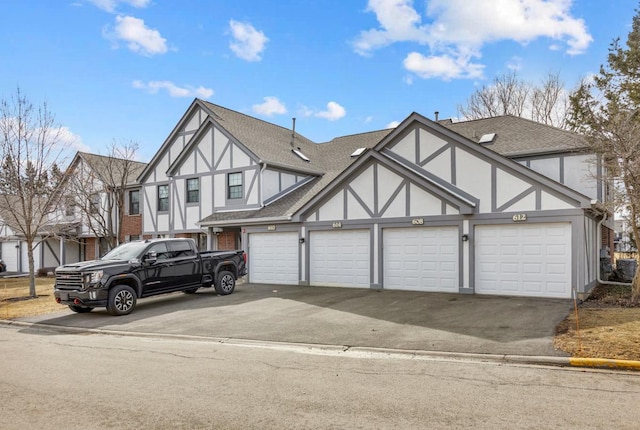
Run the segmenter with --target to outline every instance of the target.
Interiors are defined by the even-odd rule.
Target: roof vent
[[[307,162],[310,162],[310,160],[307,156],[302,153],[299,147],[296,149],[292,149],[292,152],[296,155],[303,160]]]
[[[490,143],[494,141],[496,137],[496,133],[488,133],[490,134],[485,134],[481,136],[478,142],[480,144],[485,144]]]
[[[359,156],[367,149],[363,147],[355,150],[350,156],[350,157],[354,158]]]

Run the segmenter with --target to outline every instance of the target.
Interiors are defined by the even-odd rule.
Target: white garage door
[[[281,284],[286,284],[297,285],[299,281],[298,266],[298,233],[294,232],[283,232],[281,233],[253,233],[249,234],[249,250],[248,254],[249,270],[249,282],[256,283]]]
[[[441,292],[459,292],[459,231],[457,227],[421,227],[417,228],[383,228],[383,259],[384,283],[383,288],[390,289]]]
[[[2,250],[2,258],[7,267],[7,271],[14,272],[18,271],[18,250],[16,247],[19,243],[16,241],[1,242]]]
[[[370,288],[370,230],[333,230],[332,231],[310,232],[310,283],[313,285]]]
[[[571,297],[571,227],[569,223],[539,223],[537,224],[480,226],[475,227],[475,292],[486,294],[565,298]]]

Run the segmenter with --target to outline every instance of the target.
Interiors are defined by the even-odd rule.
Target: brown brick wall
[[[217,244],[218,242],[217,250],[235,250],[237,246],[236,245],[236,232],[230,231],[228,232],[222,232],[217,235]]]
[[[93,260],[99,257],[99,255],[97,255],[97,239],[95,238],[86,238],[85,241],[85,247],[84,252],[85,260],[90,261],[88,260]]]
[[[603,225],[601,227],[602,237],[602,241],[601,246],[609,248],[610,257],[613,262],[614,242],[614,231],[611,229]]]
[[[142,223],[141,215],[124,215],[122,225],[121,233],[120,238],[120,242],[125,242],[125,236],[137,235],[140,236],[142,229],[141,223]]]

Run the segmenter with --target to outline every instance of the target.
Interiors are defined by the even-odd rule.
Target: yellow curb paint
[[[602,368],[625,369],[640,370],[640,361],[628,360],[609,359],[593,358],[570,358],[569,361],[572,366]]]

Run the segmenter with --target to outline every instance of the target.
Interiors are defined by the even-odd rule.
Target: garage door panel
[[[253,233],[249,234],[249,280],[253,283],[285,284],[294,285],[298,284],[299,279],[298,270],[298,234],[295,232],[281,233]]]
[[[458,292],[459,284],[458,227],[416,227],[411,229],[401,228],[387,228],[383,230],[383,258],[384,288],[405,290],[424,291]]]
[[[475,230],[475,292],[485,294],[499,294],[525,296],[569,298],[571,294],[571,225],[566,223],[512,225],[477,226]]]
[[[370,288],[370,230],[333,230],[331,231],[320,231],[310,232],[310,283],[314,285]]]

